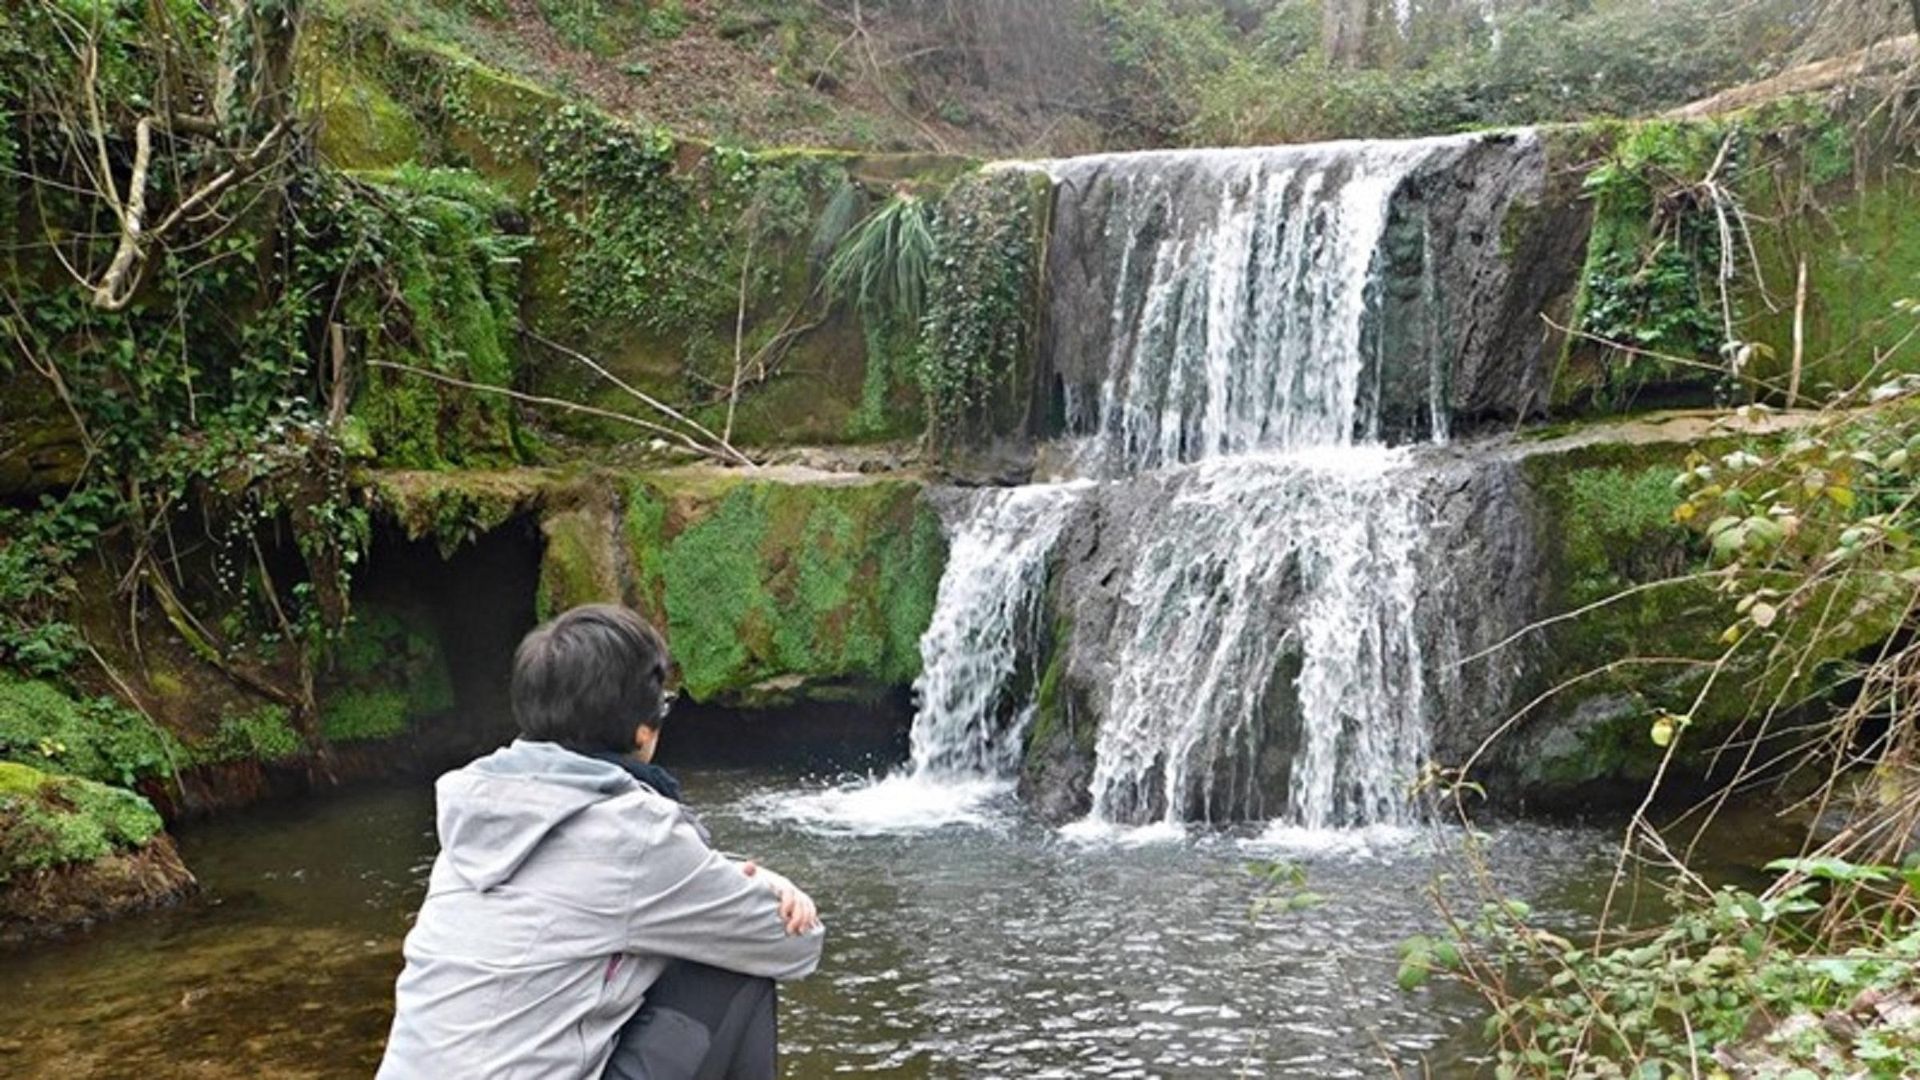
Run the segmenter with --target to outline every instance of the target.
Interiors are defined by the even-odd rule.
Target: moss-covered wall
[[[1894,301],[1920,296],[1920,219],[1910,211],[1920,193],[1916,139],[1861,100],[1809,98],[1780,100],[1719,118],[1601,123],[1563,131],[1558,138],[1590,149],[1578,172],[1593,218],[1572,315],[1579,334],[1566,340],[1551,395],[1555,409],[1618,412],[1676,401],[1784,401],[1791,377],[1800,263],[1807,267],[1801,400],[1820,400],[1878,368],[1879,372],[1920,370],[1914,349],[1893,350],[1912,330],[1913,319],[1895,312]]]
[[[317,24],[302,53],[304,84],[320,123],[319,146],[341,168],[382,170],[406,159],[470,167],[505,188],[522,210],[535,242],[519,313],[533,333],[524,344],[533,390],[619,412],[651,416],[625,390],[566,353],[577,349],[608,369],[617,380],[682,408],[717,431],[728,425],[727,399],[740,387],[731,420],[734,440],[743,445],[839,442],[912,436],[924,427],[912,362],[915,340],[863,334],[858,319],[824,293],[824,263],[845,231],[891,190],[934,189],[974,166],[965,159],[926,155],[872,156],[832,150],[741,150],[698,143],[621,120],[479,64],[446,46],[400,35],[370,21],[349,18]],[[549,419],[571,433],[601,439],[633,439],[637,429],[604,419],[556,411]]]
[[[1511,706],[1516,709],[1543,697],[1491,752],[1505,795],[1571,806],[1583,796],[1614,790],[1642,790],[1666,753],[1650,734],[1660,715],[1688,717],[1670,773],[1681,786],[1707,774],[1727,739],[1738,730],[1753,735],[1759,717],[1777,704],[1787,709],[1817,702],[1836,689],[1835,663],[1885,638],[1893,629],[1884,618],[1858,620],[1848,635],[1832,634],[1790,666],[1770,663],[1767,648],[1739,649],[1701,697],[1714,661],[1726,651],[1736,600],[1716,588],[1703,522],[1678,524],[1674,512],[1681,499],[1673,481],[1698,455],[1715,458],[1783,436],[1771,433],[1739,434],[1710,430],[1698,419],[1680,418],[1663,421],[1692,434],[1661,435],[1659,420],[1627,426],[1624,439],[1585,443],[1578,438],[1545,441],[1521,463],[1541,510],[1534,527],[1547,561],[1539,615],[1553,623],[1515,646],[1532,672]]]
[[[547,545],[541,575],[541,607],[547,615],[584,602],[615,601],[633,604],[665,630],[686,692],[696,700],[754,706],[872,691],[909,684],[919,672],[918,638],[930,622],[946,547],[937,518],[921,503],[918,481],[787,473],[757,476],[701,468],[632,475],[609,475],[603,501],[550,512],[542,522]]]

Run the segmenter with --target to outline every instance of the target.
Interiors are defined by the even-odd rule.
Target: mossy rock
[[[618,550],[618,529],[611,506],[590,504],[548,514],[540,523],[545,542],[535,606],[537,618],[544,619],[581,604],[605,602],[618,603],[622,598],[620,567],[624,554]]]
[[[500,190],[470,171],[406,166],[391,171],[360,174],[359,179],[379,192],[373,203],[385,213],[358,212],[355,222],[380,222],[370,233],[399,295],[353,293],[343,302],[340,320],[356,354],[365,360],[351,412],[369,453],[385,466],[406,468],[495,467],[517,464],[523,459],[513,410],[504,396],[437,382],[433,375],[483,387],[510,387],[519,369],[519,345],[516,337],[522,266],[517,254],[526,240],[508,234],[501,224],[512,208]],[[370,367],[378,363],[397,364],[409,370]]]
[[[383,470],[366,476],[367,488],[377,509],[388,519],[398,524],[409,540],[433,539],[443,558],[451,557],[461,547],[521,516],[533,513],[551,490],[565,481],[559,473],[525,468],[494,470]]]
[[[1578,335],[1567,340],[1551,394],[1554,409],[1616,411],[1649,401],[1705,401],[1715,392],[1755,393],[1779,401],[1790,379],[1799,267],[1804,260],[1807,276],[1801,392],[1817,400],[1874,370],[1912,370],[1920,364],[1912,350],[1891,350],[1912,330],[1913,320],[1896,313],[1893,302],[1920,294],[1920,224],[1909,211],[1920,191],[1912,169],[1915,138],[1859,102],[1823,97],[1781,100],[1728,116],[1685,120],[1609,121],[1578,128],[1594,151],[1581,171],[1594,212],[1573,326],[1646,351],[1639,356]],[[1719,293],[1718,218],[1680,185],[1705,176],[1719,162],[1718,181],[1738,199],[1746,230],[1735,225],[1734,279],[1723,309]],[[1728,338],[1751,347],[1735,388],[1720,347]]]
[[[1668,772],[1682,786],[1705,777],[1725,739],[1775,702],[1815,707],[1836,689],[1835,666],[1893,633],[1894,619],[1872,611],[1856,597],[1833,596],[1834,612],[1850,618],[1846,634],[1827,634],[1794,665],[1770,664],[1765,649],[1740,651],[1708,685],[1709,667],[1727,646],[1722,634],[1735,618],[1732,600],[1695,576],[1711,567],[1702,526],[1676,524],[1674,480],[1690,452],[1718,456],[1739,448],[1758,449],[1773,434],[1725,435],[1671,442],[1606,442],[1529,455],[1521,466],[1543,509],[1534,529],[1549,566],[1542,615],[1579,615],[1556,621],[1530,640],[1534,677],[1519,702],[1558,687],[1495,753],[1524,797],[1561,801],[1585,791],[1642,789],[1668,755],[1650,734],[1661,714],[1689,717]]]
[[[522,208],[533,240],[519,313],[529,329],[592,356],[621,382],[680,407],[717,430],[725,424],[736,362],[747,372],[732,418],[733,440],[742,445],[823,444],[912,437],[925,427],[906,354],[872,357],[857,317],[821,297],[821,270],[840,232],[895,186],[938,189],[979,167],[970,159],[941,155],[876,156],[817,149],[746,150],[716,146],[616,117],[484,65],[446,45],[358,23],[333,35],[320,75],[338,69],[379,74],[385,95],[422,128],[422,159],[471,169],[500,185]],[[545,394],[618,412],[640,408],[625,390],[558,351],[537,346],[528,386]],[[550,422],[570,436],[604,442],[632,440],[635,427],[577,413],[555,413]],[[427,431],[426,402],[395,399],[390,432]],[[429,457],[432,447],[402,446],[402,453],[381,447],[387,461]]]
[[[51,775],[17,763],[0,762],[0,945],[47,935],[109,917],[167,902],[188,893],[195,884],[163,830],[159,813],[136,793],[75,777]]]
[[[161,816],[147,800],[134,792],[78,777],[51,774],[15,762],[0,762],[0,884],[32,871],[103,858],[115,851],[136,849],[163,831]]]
[[[921,502],[919,484],[900,481],[782,483],[691,473],[640,478],[628,487],[624,526],[631,560],[633,600],[666,631],[687,692],[700,701],[739,700],[783,683],[897,686],[909,683],[919,672],[918,639],[929,623],[945,558],[945,541],[936,517]]]
[[[336,167],[351,170],[392,168],[419,158],[425,136],[414,116],[388,92],[379,81],[365,75],[357,65],[342,63],[328,53],[329,35],[317,34],[305,36],[298,63],[306,108],[316,121],[315,146]]]

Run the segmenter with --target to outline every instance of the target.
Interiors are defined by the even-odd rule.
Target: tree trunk
[[[1369,5],[1368,0],[1323,0],[1323,49],[1329,63],[1333,66],[1350,69],[1359,67],[1365,53],[1365,41]]]
[[[1920,33],[1920,0],[1909,0],[1909,6],[1915,28],[1916,33]]]

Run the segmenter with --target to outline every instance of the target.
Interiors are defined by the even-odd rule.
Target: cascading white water
[[[1175,480],[1175,493],[1148,513],[1124,600],[1135,621],[1118,646],[1107,713],[1100,728],[1092,790],[1094,817],[1114,822],[1266,815],[1258,764],[1265,744],[1276,738],[1292,744],[1286,812],[1293,823],[1313,828],[1396,822],[1405,814],[1404,786],[1425,751],[1424,675],[1415,614],[1420,579],[1414,559],[1422,533],[1419,513],[1403,489],[1403,452],[1369,447],[1226,459],[1201,465]]]
[[[1067,188],[1105,186],[1104,233],[1116,271],[1111,277],[1106,367],[1095,403],[1073,402],[1075,423],[1098,434],[1082,467],[1094,475],[1119,475],[1234,453],[1342,444],[1379,436],[1378,380],[1369,385],[1368,314],[1377,304],[1379,250],[1394,195],[1414,168],[1458,139],[1266,149],[1162,152],[1069,159],[1051,166],[1056,181]]]
[[[950,554],[937,593],[935,616],[921,638],[922,673],[913,684],[918,704],[911,733],[911,764],[888,775],[798,795],[781,794],[764,804],[766,812],[824,831],[860,834],[921,830],[991,821],[989,809],[1010,792],[1036,687],[1021,680],[1023,660],[1029,663],[1040,634],[1049,562],[1073,506],[1092,486],[1085,481],[955,493],[945,515]]]
[[[1468,136],[1403,142],[1109,155],[1044,163],[1058,189],[1050,266],[1050,347],[1079,471],[1100,481],[1091,491],[1102,543],[1122,549],[1122,596],[1104,612],[1096,679],[1100,724],[1091,789],[1093,821],[1129,824],[1279,815],[1309,830],[1400,822],[1410,814],[1406,792],[1429,744],[1429,692],[1452,686],[1424,664],[1419,627],[1436,617],[1422,591],[1423,511],[1402,452],[1385,447],[1384,432],[1444,439],[1458,347],[1438,259],[1486,248],[1487,221],[1466,221],[1421,186],[1482,144]],[[963,779],[1006,775],[1017,763],[1027,689],[1009,685],[1035,658],[1026,651],[1058,535],[1086,488],[1039,487],[977,496],[969,519],[957,525],[933,624],[921,642],[925,666],[913,734],[914,776]],[[1522,182],[1514,168],[1487,206],[1503,206]],[[1517,160],[1534,149],[1525,134],[1506,140]],[[1484,275],[1463,312],[1485,310]]]
[[[919,705],[911,734],[912,769],[918,775],[971,778],[1007,776],[1017,763],[1025,715],[1031,710],[1031,688],[1012,685],[1022,655],[1037,639],[1048,561],[1067,518],[1066,510],[1087,489],[1085,483],[1069,483],[972,492],[967,511],[950,534],[949,559],[939,587],[934,618],[921,639],[922,671],[914,686]]]

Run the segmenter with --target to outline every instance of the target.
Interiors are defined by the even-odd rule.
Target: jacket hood
[[[582,811],[614,797],[640,789],[642,785],[617,764],[579,754],[552,743],[519,740],[442,777],[437,782],[437,829],[442,851],[460,877],[482,893],[508,881],[547,836]]]

